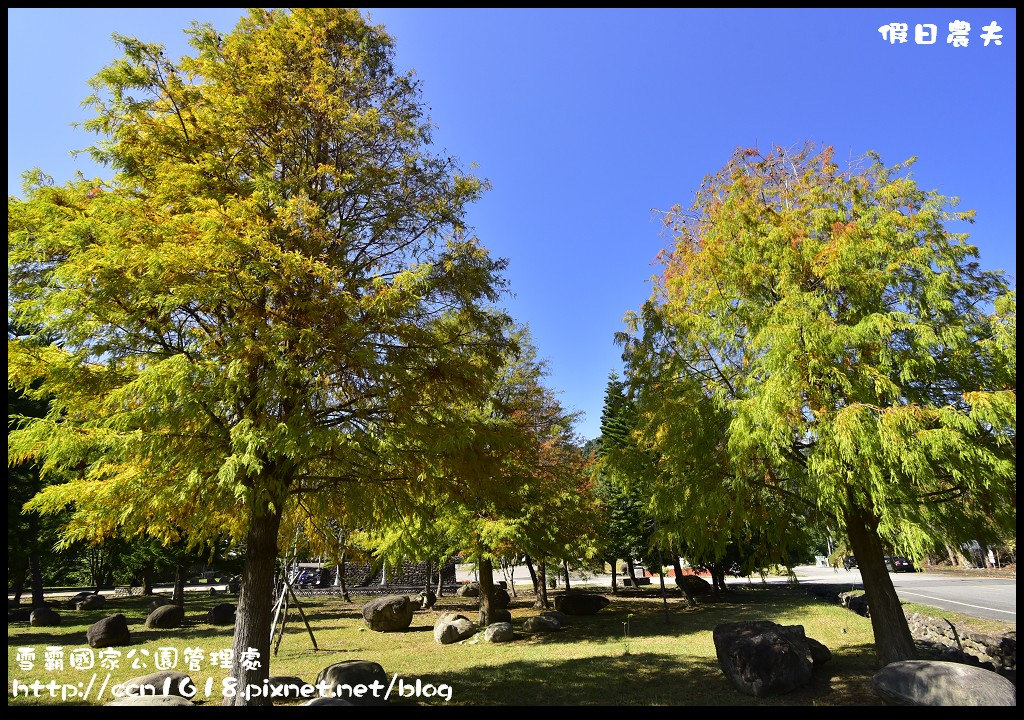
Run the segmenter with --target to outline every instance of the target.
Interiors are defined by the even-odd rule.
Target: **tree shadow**
[[[713,658],[682,657],[650,652],[558,660],[522,660],[418,676],[422,684],[445,685],[452,687],[452,703],[538,705],[728,705],[751,706],[778,705],[862,705],[877,702],[870,690],[870,674],[848,671],[874,652],[870,646],[857,646],[844,649],[843,663],[835,658],[824,666],[804,688],[777,697],[761,698],[745,695],[732,686]],[[410,704],[416,699],[391,697],[398,704]],[[610,696],[608,688],[616,688]]]

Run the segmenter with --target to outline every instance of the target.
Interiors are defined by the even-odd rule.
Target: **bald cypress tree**
[[[830,149],[808,146],[796,151],[738,150],[722,170],[705,179],[689,212],[677,207],[664,215],[675,241],[662,255],[663,271],[643,310],[628,317],[632,332],[622,334],[630,384],[636,389],[642,441],[659,455],[676,488],[668,495],[691,505],[686,536],[699,543],[701,534],[721,539],[746,524],[766,543],[783,543],[793,528],[819,519],[844,528],[859,563],[869,603],[878,657],[882,664],[914,656],[913,642],[882,557],[890,547],[916,555],[936,540],[955,538],[985,525],[1011,529],[1015,523],[1015,296],[1000,273],[980,269],[976,250],[956,226],[975,220],[972,212],[956,212],[954,200],[921,188],[906,172],[910,162],[887,168],[875,154],[841,172]]]

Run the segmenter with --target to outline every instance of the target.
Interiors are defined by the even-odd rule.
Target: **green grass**
[[[719,603],[707,598],[691,609],[678,598],[670,598],[667,624],[657,590],[614,596],[610,605],[595,616],[574,617],[562,632],[529,636],[519,632],[523,619],[536,613],[522,597],[511,606],[517,640],[506,644],[436,644],[431,631],[438,613],[453,610],[474,611],[473,600],[443,597],[431,611],[417,611],[409,632],[377,633],[366,629],[360,614],[360,597],[352,605],[333,598],[303,600],[321,650],[314,652],[305,629],[293,609],[278,656],[271,658],[271,675],[296,675],[311,683],[323,667],[342,660],[361,659],[379,662],[389,674],[453,687],[452,704],[781,705],[858,705],[878,703],[868,685],[875,666],[870,621],[838,606],[824,604],[792,588],[752,587],[731,589]],[[48,672],[42,669],[45,646],[86,647],[85,632],[90,624],[117,611],[126,614],[132,634],[132,645],[120,650],[150,650],[150,659],[157,647],[202,647],[207,653],[231,647],[231,630],[205,623],[207,609],[225,600],[225,596],[188,596],[185,628],[152,631],[143,626],[149,598],[116,598],[100,611],[60,610],[66,624],[55,628],[31,628],[25,623],[9,623],[8,689],[12,680],[75,683],[88,680],[93,671]],[[754,699],[733,689],[717,665],[711,630],[722,622],[755,619],[804,625],[806,633],[832,649],[833,659],[812,684],[802,690],[772,699]],[[220,703],[217,689],[228,672],[205,663],[200,671],[189,673],[199,688],[212,676],[215,690],[207,705]],[[36,648],[36,670],[20,672],[15,657],[18,646]],[[110,685],[153,671],[151,659],[147,668],[136,670],[123,666],[111,672]],[[58,704],[49,698],[9,698],[9,704]],[[623,621],[631,613],[628,655],[623,640]],[[395,705],[414,702],[392,697]],[[94,688],[100,684],[107,670],[102,671]]]

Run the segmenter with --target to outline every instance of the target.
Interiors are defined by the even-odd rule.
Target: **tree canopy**
[[[201,542],[226,532],[247,548],[235,649],[268,649],[269,612],[265,612],[282,515],[307,511],[306,498],[322,497],[375,518],[396,518],[443,484],[463,483],[490,437],[481,416],[462,413],[467,403],[485,398],[512,345],[508,316],[494,305],[504,287],[502,261],[493,259],[464,226],[465,208],[484,190],[484,182],[461,171],[456,160],[433,152],[417,80],[394,69],[392,37],[353,10],[299,9],[290,12],[252,10],[229,35],[198,24],[187,31],[195,54],[173,61],[157,46],[117,35],[124,56],[95,75],[88,128],[101,136],[89,152],[116,173],[109,181],[81,177],[59,186],[39,171],[29,174],[23,200],[9,198],[9,293],[12,317],[55,340],[31,334],[9,341],[9,383],[29,397],[52,397],[48,414],[10,434],[9,461],[38,460],[44,476],[56,479],[28,507],[48,513],[73,506],[67,541],[122,533]],[[239,682],[260,682],[265,667],[251,677],[235,666]]]
[[[880,564],[884,545],[919,553],[928,537],[961,537],[988,522],[1005,527],[1015,524],[1015,359],[1009,343],[1015,332],[1015,297],[1000,274],[979,268],[976,249],[954,227],[973,220],[973,213],[955,211],[955,200],[921,189],[906,171],[912,161],[887,168],[875,154],[841,172],[830,149],[807,146],[796,151],[739,149],[721,171],[705,179],[689,212],[677,207],[664,215],[675,242],[660,256],[664,267],[648,303],[628,319],[632,332],[622,335],[630,385],[636,390],[641,445],[654,452],[695,509],[686,535],[697,541],[710,525],[720,541],[742,523],[758,529],[763,542],[782,542],[790,530],[822,517],[847,530],[864,575],[880,657],[886,662],[913,654],[909,633],[887,574],[871,571]]]

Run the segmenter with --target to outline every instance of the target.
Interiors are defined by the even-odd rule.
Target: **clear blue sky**
[[[567,406],[587,413],[578,430],[587,438],[597,436],[606,376],[621,365],[612,337],[626,311],[638,307],[649,294],[654,256],[668,243],[651,211],[690,202],[703,177],[721,167],[736,146],[795,145],[809,139],[834,145],[838,159],[877,149],[890,164],[919,155],[914,175],[924,187],[962,198],[962,206],[979,212],[971,239],[980,247],[982,266],[1015,272],[1015,80],[1016,31],[1014,10],[431,10],[379,9],[370,12],[396,38],[399,67],[418,71],[437,131],[434,140],[492,182],[493,190],[471,210],[469,221],[491,253],[510,259],[511,312],[532,329],[540,354],[550,360],[551,383]],[[91,136],[69,125],[82,118],[88,78],[117,55],[109,37],[114,31],[165,44],[172,58],[188,51],[182,32],[194,18],[229,32],[243,12],[224,8],[136,10],[9,10],[8,193],[20,194],[20,174],[38,166],[62,183],[78,168],[88,175],[102,174],[83,156],[71,161],[68,151],[90,145]],[[890,46],[876,29],[891,22],[909,23],[910,42]],[[968,48],[947,45],[948,23],[958,19],[971,23]],[[915,23],[938,24],[938,42],[929,46],[914,43]],[[982,27],[994,20],[1002,27],[1002,44],[983,47]]]

